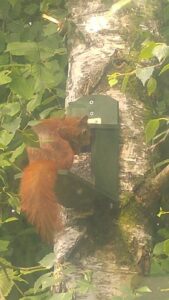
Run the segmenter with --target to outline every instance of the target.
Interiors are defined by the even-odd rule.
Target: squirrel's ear
[[[86,125],[88,120],[88,116],[86,115],[80,119],[79,124],[82,125]]]

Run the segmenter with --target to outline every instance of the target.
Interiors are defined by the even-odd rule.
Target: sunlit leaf
[[[156,56],[160,63],[163,59],[164,59],[169,56],[169,46],[168,46],[165,44],[161,44],[157,46],[153,49],[153,55]]]
[[[6,298],[10,292],[14,284],[14,281],[13,283],[12,278],[14,273],[12,269],[7,269],[6,267],[5,271],[1,269],[0,272],[0,288],[2,293]]]
[[[152,291],[148,286],[144,286],[139,288],[135,291],[137,292],[140,293],[151,293]]]
[[[12,222],[17,220],[19,219],[15,217],[12,217],[5,219],[6,220],[2,222],[4,223],[7,223]]]
[[[154,70],[154,66],[149,66],[151,67],[139,68],[141,67],[137,68],[136,69],[136,77],[140,79],[143,85],[145,85],[145,83],[146,83],[149,78],[150,80],[151,75],[152,75]]]
[[[110,86],[111,87],[117,84],[118,82],[117,78],[113,78],[109,80],[109,84]]]
[[[153,57],[153,49],[158,45],[153,41],[148,41],[144,43],[143,46],[143,47],[140,53],[139,57],[140,61],[142,59],[149,59]]]

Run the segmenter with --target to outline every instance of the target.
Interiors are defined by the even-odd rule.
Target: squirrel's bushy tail
[[[60,231],[63,227],[63,220],[61,215],[61,211],[59,203],[58,203],[54,192],[54,188],[57,177],[57,163],[53,160],[49,160],[45,159],[31,162],[25,169],[22,176],[20,188],[21,204],[21,210],[26,214],[28,221],[34,225],[37,229],[43,239],[49,242],[52,242],[56,231]]]

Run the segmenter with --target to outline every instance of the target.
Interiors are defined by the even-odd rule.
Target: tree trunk
[[[90,291],[83,296],[78,294],[77,299],[110,299],[115,295],[121,295],[121,287],[124,285],[133,285],[133,273],[147,274],[149,270],[149,255],[152,247],[153,225],[153,218],[144,206],[135,200],[133,192],[137,186],[140,178],[144,178],[150,167],[149,154],[144,137],[144,117],[146,109],[141,101],[136,100],[132,97],[126,96],[117,88],[111,88],[107,83],[107,75],[110,68],[121,66],[125,61],[123,58],[128,51],[128,46],[126,40],[126,34],[131,29],[129,24],[130,12],[124,15],[117,11],[117,7],[111,6],[100,0],[91,1],[71,0],[67,2],[72,25],[68,42],[69,52],[69,63],[67,87],[66,107],[70,102],[75,101],[80,97],[86,95],[99,94],[111,96],[119,102],[120,116],[120,174],[119,179],[120,193],[119,202],[120,211],[114,213],[109,204],[104,204],[104,199],[96,199],[94,214],[87,219],[88,225],[87,231],[80,232],[74,239],[74,247],[83,235],[83,240],[75,253],[74,258],[70,257],[70,261],[77,267],[76,272],[69,280],[68,288],[73,285],[74,280],[81,278],[81,274],[86,270],[91,270],[92,274],[92,282],[96,288],[94,291]],[[59,250],[58,242],[55,243],[55,251],[57,254],[57,261],[62,261],[64,255],[58,255]],[[151,209],[152,216],[156,209],[152,204]],[[65,244],[69,244],[69,234],[68,232]]]

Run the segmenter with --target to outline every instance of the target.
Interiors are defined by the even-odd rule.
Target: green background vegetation
[[[52,299],[49,287],[56,282],[52,270],[54,259],[51,248],[41,242],[33,228],[28,224],[20,213],[20,209],[18,193],[18,188],[22,170],[27,161],[25,150],[26,145],[36,143],[36,139],[28,127],[41,119],[62,114],[64,109],[65,87],[67,72],[67,51],[65,45],[65,34],[57,25],[42,18],[43,12],[59,20],[61,26],[67,14],[64,1],[50,0],[0,0],[0,120],[1,124],[0,139],[0,280],[1,295],[10,300],[20,299],[25,300]],[[169,163],[168,117],[169,103],[169,86],[168,82],[169,62],[169,0],[161,0],[160,4],[156,1],[145,1],[145,6],[142,15],[134,5],[131,32],[130,52],[127,57],[127,67],[121,72],[114,72],[108,79],[111,86],[121,83],[122,91],[131,92],[138,95],[148,108],[149,113],[146,119],[145,135],[147,141],[158,154],[153,167],[156,173]],[[154,247],[153,268],[153,273],[160,273],[164,274],[169,272],[169,253],[168,204],[168,189],[163,194],[162,208],[159,215],[163,225],[159,232],[159,243]],[[149,30],[135,29],[138,22],[143,23],[153,14],[158,26],[158,33]],[[90,285],[90,280],[86,277],[79,287],[86,290]],[[61,298],[52,298],[55,299],[72,299],[72,292],[68,292]],[[125,13],[130,11],[133,4],[131,3]]]

